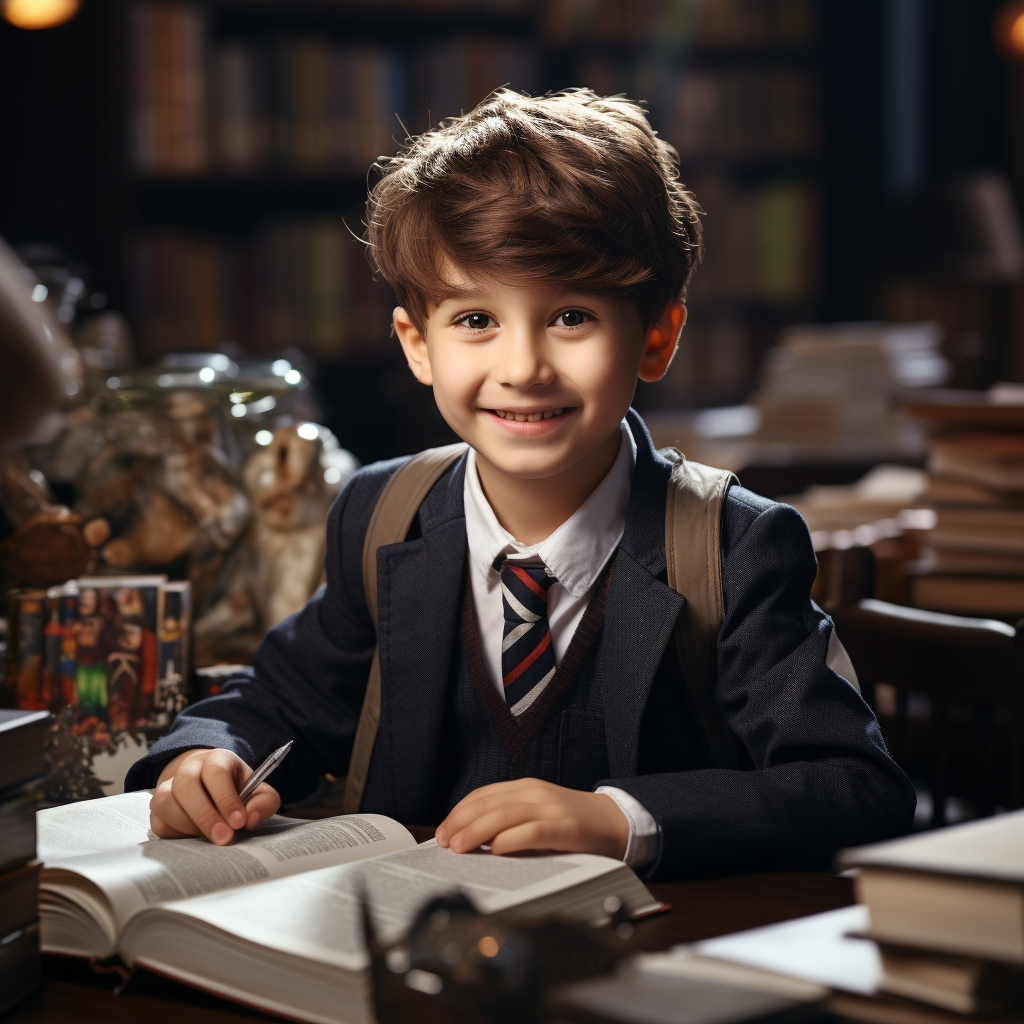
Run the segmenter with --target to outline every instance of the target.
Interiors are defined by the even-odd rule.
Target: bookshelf
[[[682,176],[705,211],[705,259],[694,278],[689,295],[689,322],[667,378],[655,385],[641,385],[636,399],[641,408],[716,405],[741,401],[753,386],[764,351],[775,342],[784,324],[816,318],[819,303],[820,195],[822,185],[819,3],[809,0],[712,0],[706,3],[649,4],[644,25],[635,24],[632,33],[595,18],[588,27],[573,26],[577,37],[560,51],[565,56],[587,43],[577,62],[565,62],[578,81],[602,92],[624,92],[647,100],[654,126],[680,153]],[[556,85],[574,84],[564,73]]]
[[[546,0],[363,2],[356,0],[208,0],[203,2],[113,3],[110,28],[120,50],[110,95],[118,125],[107,222],[123,270],[109,290],[125,302],[145,360],[178,348],[207,348],[229,340],[243,351],[268,352],[290,345],[304,350],[318,364],[328,423],[362,459],[382,457],[449,438],[425,391],[412,386],[388,330],[389,288],[373,280],[349,228],[359,232],[367,169],[378,154],[394,151],[403,123],[413,131],[474,104],[498,84],[535,92],[582,84],[647,100],[654,126],[680,150],[684,179],[707,211],[707,258],[694,280],[689,328],[668,379],[637,393],[641,408],[738,402],[751,389],[762,354],[786,323],[814,318],[820,289],[820,94],[815,0]]]

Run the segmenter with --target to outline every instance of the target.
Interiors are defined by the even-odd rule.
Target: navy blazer
[[[625,528],[607,597],[605,622],[595,659],[593,684],[602,687],[609,779],[597,782],[630,792],[658,821],[662,835],[660,858],[644,872],[647,878],[672,878],[695,872],[821,866],[841,847],[880,840],[909,830],[915,805],[914,788],[886,752],[877,721],[854,687],[825,664],[833,623],[808,597],[817,566],[806,526],[795,510],[734,485],[727,495],[723,516],[722,557],[725,620],[719,636],[716,698],[742,751],[745,770],[720,770],[709,763],[686,705],[671,633],[685,598],[667,586],[663,515],[671,465],[656,453],[642,420],[632,410],[628,418],[638,448]],[[301,610],[269,631],[256,654],[252,672],[233,678],[221,694],[195,704],[129,773],[126,789],[151,787],[166,761],[192,747],[227,747],[253,766],[289,738],[297,743],[271,781],[287,803],[308,795],[326,771],[341,777],[346,772],[377,635],[365,603],[361,551],[370,516],[387,480],[404,460],[396,459],[359,470],[333,505],[327,522],[327,582]],[[434,814],[446,691],[454,674],[467,548],[463,494],[465,456],[442,476],[423,502],[406,540],[378,552],[378,610],[381,677],[381,718],[361,808],[409,822],[427,822]]]

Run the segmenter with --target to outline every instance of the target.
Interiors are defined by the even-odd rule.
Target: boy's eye
[[[488,314],[480,313],[472,313],[458,320],[457,323],[474,330],[482,330],[494,326],[494,322]]]
[[[573,327],[580,326],[589,319],[587,314],[579,310],[568,310],[559,315],[555,321],[556,326],[569,327]]]

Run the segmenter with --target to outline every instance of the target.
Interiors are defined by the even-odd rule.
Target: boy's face
[[[401,308],[395,311],[395,326],[412,369],[421,382],[432,385],[439,409],[453,430],[477,451],[482,480],[489,474],[523,481],[587,475],[587,464],[606,472],[618,448],[619,425],[631,401],[637,379],[657,379],[666,367],[686,313],[679,302],[658,359],[651,362],[651,338],[632,303],[591,293],[567,291],[554,286],[509,284],[487,277],[471,278],[452,274],[455,293],[428,314],[424,339]]]

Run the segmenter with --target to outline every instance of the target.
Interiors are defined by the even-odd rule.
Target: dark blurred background
[[[372,281],[358,242],[367,168],[379,153],[393,152],[401,135],[468,108],[501,83],[533,92],[579,85],[644,100],[656,129],[680,151],[684,178],[706,210],[707,260],[696,276],[682,349],[667,378],[636,396],[647,411],[740,404],[755,387],[764,355],[790,324],[848,321],[937,322],[955,386],[985,388],[995,380],[1024,381],[1024,294],[1011,271],[950,273],[927,262],[937,242],[919,230],[922,217],[935,228],[935,187],[962,188],[984,171],[1019,202],[1024,184],[1020,124],[1024,72],[995,42],[1001,5],[994,0],[415,0],[400,3],[321,0],[218,0],[189,4],[83,0],[74,18],[56,27],[31,31],[0,20],[0,233],[13,245],[54,244],[89,269],[91,289],[127,315],[141,364],[178,350],[306,354],[326,423],[362,462],[408,452],[448,438],[427,391],[413,382],[389,333],[388,287]],[[33,0],[4,0],[10,18]]]

